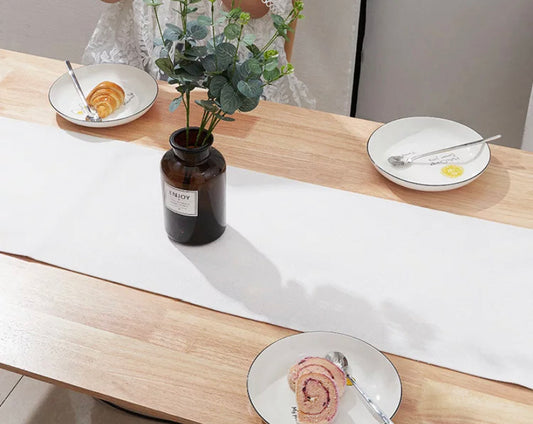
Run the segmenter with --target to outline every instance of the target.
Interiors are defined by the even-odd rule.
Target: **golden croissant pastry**
[[[109,81],[104,81],[99,84],[88,94],[87,99],[88,104],[96,110],[100,118],[105,118],[120,107],[124,102],[125,92],[119,85]]]

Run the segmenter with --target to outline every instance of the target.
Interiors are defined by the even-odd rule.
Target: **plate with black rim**
[[[297,334],[280,339],[263,349],[254,360],[248,372],[247,384],[248,395],[253,408],[266,424],[296,424],[296,396],[289,386],[287,377],[290,367],[309,356],[325,357],[329,351],[341,351],[349,361],[351,374],[389,417],[393,416],[400,405],[402,393],[401,381],[397,370],[387,357],[374,347],[360,339],[340,333],[317,331]],[[376,424],[376,419],[369,410],[354,387],[346,387],[346,391],[339,401],[338,411],[334,420],[334,424]]]
[[[470,183],[480,176],[486,169],[489,164],[491,155],[489,146],[485,143],[471,146],[419,159],[406,167],[395,167],[387,161],[390,156],[405,154],[418,154],[465,143],[483,138],[479,133],[465,125],[457,122],[441,118],[431,117],[410,117],[392,121],[378,128],[370,137],[367,143],[367,151],[370,159],[376,168],[383,176],[399,185],[409,188],[422,191],[443,191],[458,188]]]
[[[158,85],[154,78],[144,71],[135,67],[123,64],[98,64],[84,66],[74,69],[77,78],[84,94],[87,95],[95,86],[104,81],[111,81],[122,87],[125,93],[125,99],[124,104],[100,122],[86,121],[81,101],[75,90],[72,80],[67,72],[59,77],[50,87],[48,96],[50,104],[60,116],[75,124],[88,127],[111,127],[125,124],[137,119],[146,113],[154,103],[158,93]]]

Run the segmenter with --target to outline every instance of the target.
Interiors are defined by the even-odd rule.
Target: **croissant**
[[[104,81],[99,84],[88,94],[87,99],[88,104],[96,110],[100,118],[105,118],[120,107],[124,102],[125,92],[119,85],[109,81]]]

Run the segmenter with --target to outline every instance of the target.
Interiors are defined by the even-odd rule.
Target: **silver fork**
[[[69,60],[66,60],[65,62],[67,66],[69,74],[74,84],[76,90],[79,96],[82,101],[82,104],[85,110],[86,116],[84,120],[94,122],[101,122],[102,120],[98,115],[96,111],[89,105],[85,97],[73,70]]]

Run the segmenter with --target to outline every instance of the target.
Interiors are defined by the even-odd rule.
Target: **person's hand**
[[[251,18],[259,18],[263,16],[268,13],[269,9],[261,0],[221,0],[227,10],[231,9],[233,3],[234,7],[239,7],[245,12],[250,13]]]

